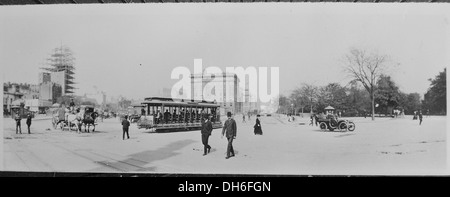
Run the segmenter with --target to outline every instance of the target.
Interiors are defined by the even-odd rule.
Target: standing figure
[[[228,118],[225,122],[223,128],[222,135],[222,139],[225,134],[226,134],[227,140],[228,140],[227,153],[226,159],[229,159],[231,157],[235,156],[233,147],[232,144],[234,138],[235,140],[236,136],[237,128],[235,120],[231,117],[231,112],[227,112],[227,116]]]
[[[69,104],[69,108],[72,113],[74,113],[75,104],[73,98],[72,98],[70,103]]]
[[[254,126],[254,134],[257,135],[261,135],[263,134],[259,118],[260,116],[261,115],[257,115],[256,122]]]
[[[211,149],[211,147],[208,143],[209,136],[211,135],[213,129],[212,124],[210,120],[211,117],[206,117],[202,122],[202,127],[201,132],[202,138],[202,142],[204,146],[204,152],[203,156],[207,155],[207,153],[209,153]]]
[[[159,124],[161,119],[161,113],[159,109],[156,114],[156,116],[155,120],[156,124]]]
[[[243,123],[247,122],[245,120],[245,114],[243,114]]]
[[[314,120],[315,114],[311,114],[310,119],[310,124],[308,125],[314,126]]]
[[[128,116],[125,116],[122,122],[123,130],[123,141],[125,138],[125,134],[127,135],[127,139],[131,138],[129,136],[129,130],[130,122],[128,120]]]
[[[32,117],[30,113],[29,115],[28,113],[26,122],[28,130],[28,134],[31,134],[30,129],[31,123],[32,121]]]
[[[421,125],[423,117],[421,110],[420,109],[418,114],[419,118],[419,122],[420,120],[419,125]]]
[[[15,114],[16,128],[16,134],[21,133],[19,134],[23,134],[21,132],[21,117],[19,113],[17,113]]]
[[[169,120],[170,114],[169,110],[165,110],[167,111],[164,113],[164,122],[167,124]]]

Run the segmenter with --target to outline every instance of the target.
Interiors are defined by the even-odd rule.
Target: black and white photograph
[[[447,123],[446,68],[450,63],[450,5],[435,3],[400,4],[392,3],[245,3],[169,3],[0,5],[0,64],[3,87],[3,117],[0,123],[0,171],[6,172],[174,174],[188,175],[347,176],[449,176]]]

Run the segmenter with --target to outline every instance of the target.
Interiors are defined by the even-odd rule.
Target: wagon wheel
[[[348,125],[348,130],[350,131],[354,131],[355,129],[355,124],[353,122],[349,122]]]
[[[338,127],[338,129],[342,132],[347,130],[348,128],[348,126],[346,122],[341,122]]]
[[[325,122],[321,122],[319,126],[322,131],[326,131],[327,130],[327,126]]]

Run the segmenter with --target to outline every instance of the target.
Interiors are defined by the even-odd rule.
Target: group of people
[[[156,124],[165,123],[165,124],[170,123],[181,123],[183,122],[188,123],[199,122],[206,117],[212,117],[210,118],[211,120],[209,121],[215,122],[216,116],[215,111],[210,114],[203,111],[196,110],[188,111],[190,110],[185,111],[184,109],[179,112],[178,114],[176,110],[173,110],[173,113],[170,113],[167,109],[163,114],[159,109],[154,116],[154,120]]]
[[[16,114],[14,118],[14,119],[16,123],[16,134],[22,134],[21,127],[21,120],[22,118],[20,114]],[[32,121],[32,116],[29,112],[27,115],[26,122],[28,130],[28,134],[31,134],[31,130],[30,129]]]
[[[223,125],[221,138],[226,137],[228,142],[227,147],[226,157],[224,158],[228,159],[235,156],[235,154],[233,146],[233,140],[236,139],[237,129],[236,121],[233,119],[232,114],[231,112],[227,112],[227,119]],[[206,119],[202,120],[202,127],[201,132],[202,142],[204,146],[204,152],[203,156],[208,155],[206,154],[210,153],[211,147],[208,142],[213,129],[210,119],[213,116],[208,116]],[[255,135],[262,135],[262,133],[261,124],[259,119],[260,115],[257,115],[256,122],[254,126],[254,131]],[[245,116],[243,116],[243,120],[245,121]]]

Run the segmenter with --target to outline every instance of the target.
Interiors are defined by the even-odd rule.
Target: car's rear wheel
[[[319,126],[322,131],[326,131],[327,130],[327,126],[325,122],[321,122]]]

